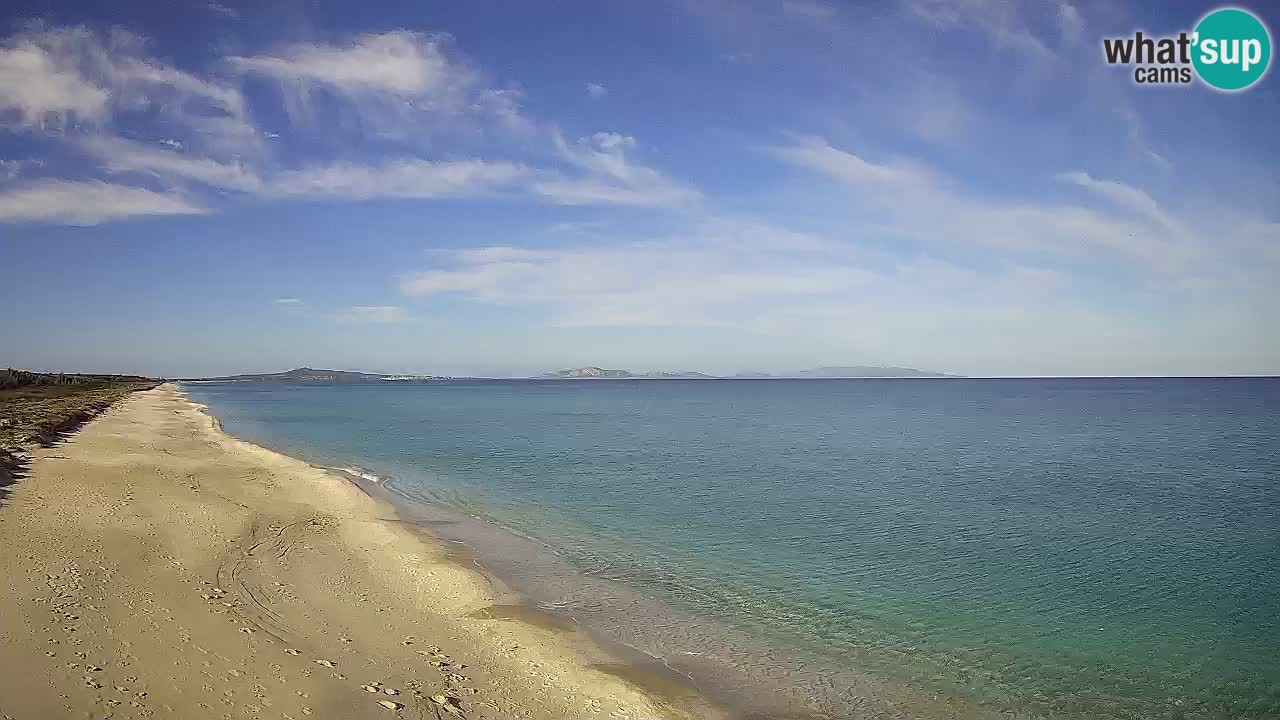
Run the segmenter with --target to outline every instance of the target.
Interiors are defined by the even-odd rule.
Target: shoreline
[[[399,498],[402,503],[425,504],[397,491],[392,478],[384,478],[359,467],[337,467],[314,463],[281,450],[251,442],[227,432],[219,419],[210,412],[208,406],[189,400],[198,411],[210,418],[217,431],[236,441],[282,456],[336,476],[356,488],[372,501],[380,504],[397,517],[396,521],[426,541],[444,548],[447,561],[473,573],[488,586],[497,602],[470,614],[477,619],[504,620],[537,627],[567,637],[582,636],[574,642],[585,643],[604,653],[610,662],[594,662],[590,667],[628,682],[647,694],[658,697],[680,716],[738,718],[738,715],[708,699],[693,677],[671,666],[668,659],[624,642],[603,636],[574,617],[559,614],[518,590],[498,572],[485,566],[476,553],[476,549],[463,540],[451,540],[434,532],[419,521],[401,517],[402,509],[392,497]],[[532,542],[538,541],[485,518],[467,515],[470,519]],[[464,514],[450,508],[449,513]]]
[[[395,516],[394,520],[425,542],[443,549],[445,561],[473,574],[476,580],[488,587],[494,603],[469,614],[472,618],[514,622],[548,631],[572,640],[577,649],[602,652],[607,662],[591,662],[588,667],[620,679],[649,696],[678,718],[714,718],[726,720],[739,717],[707,699],[693,678],[672,667],[666,658],[651,654],[637,647],[599,635],[575,618],[560,615],[520,592],[496,571],[485,566],[476,555],[476,550],[464,541],[445,538],[411,519],[402,517],[402,508],[395,502],[424,504],[397,490],[393,478],[386,478],[360,467],[338,467],[315,463],[281,449],[258,444],[232,434],[206,404],[194,401],[176,382],[178,392],[195,411],[208,418],[214,430],[231,441],[303,464],[336,477],[358,490],[367,498]],[[537,541],[485,518],[468,515],[475,522],[493,525],[500,531],[519,535],[523,540]],[[661,666],[660,671],[647,666],[655,664]],[[460,512],[450,508],[451,514]]]
[[[446,538],[424,525],[423,521],[400,517],[399,521],[431,542],[443,545],[455,563],[473,571],[492,587],[496,596],[503,601],[473,613],[474,617],[519,622],[566,635],[583,634],[584,640],[611,657],[614,662],[594,663],[592,667],[631,682],[646,692],[680,704],[697,706],[684,708],[700,717],[725,714],[727,709],[716,707],[713,713],[714,703],[705,697],[695,678],[673,667],[669,659],[604,635],[571,615],[562,614],[522,592],[498,571],[486,566],[478,555],[478,550],[466,541]],[[383,478],[363,469],[312,465],[342,477],[375,501],[383,503],[399,517],[404,509],[396,504],[396,497],[401,503],[426,505],[398,491],[392,478]],[[539,541],[486,518],[467,515],[472,521],[494,527],[497,531],[511,534],[523,540],[541,545]],[[467,514],[449,508],[448,514]]]
[[[458,555],[456,548],[398,516],[394,507],[337,473],[230,436],[213,415],[172,384],[132,395],[98,417],[66,443],[31,453],[30,470],[0,514],[0,568],[16,589],[0,600],[0,664],[13,670],[0,675],[0,711],[19,720],[77,715],[269,717],[392,717],[665,718],[726,716],[681,704],[641,686],[626,664],[574,628],[571,633],[519,609],[518,595]]]
[[[527,624],[584,634],[586,641],[618,661],[592,664],[593,668],[614,675],[698,717],[748,719],[771,718],[841,720],[866,717],[977,719],[998,716],[990,709],[957,697],[945,697],[844,663],[838,658],[776,638],[760,637],[754,630],[730,625],[721,620],[695,616],[641,590],[613,580],[584,577],[570,570],[585,585],[580,589],[604,606],[617,605],[611,613],[587,612],[583,618],[551,592],[545,582],[529,583],[529,570],[513,568],[523,562],[561,578],[568,566],[553,546],[498,521],[434,499],[404,492],[397,473],[363,466],[358,458],[329,459],[333,464],[297,460],[338,476],[395,511],[403,524],[434,542],[461,549],[469,567],[508,593],[509,601],[499,607]],[[629,641],[618,636],[607,615],[635,611],[683,634],[654,643],[654,634],[642,634]],[[816,678],[817,685],[795,682],[797,675],[825,665],[833,670]],[[555,568],[535,556],[546,553],[556,556]],[[265,447],[287,457],[296,457],[267,443]],[[535,554],[520,546],[536,546]],[[486,565],[489,555],[500,561]]]

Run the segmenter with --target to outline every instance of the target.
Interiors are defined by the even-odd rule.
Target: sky
[[[519,376],[586,364],[640,370],[785,371],[824,365],[895,365],[973,375],[1169,375],[1280,374],[1280,132],[1276,72],[1244,92],[1222,93],[1203,85],[1143,86],[1102,58],[1102,37],[1188,31],[1215,3],[1070,0],[741,0],[384,2],[124,0],[108,3],[7,0],[0,9],[0,366],[183,376],[275,371],[304,366],[374,371]],[[1280,14],[1261,2],[1252,7],[1274,29]]]

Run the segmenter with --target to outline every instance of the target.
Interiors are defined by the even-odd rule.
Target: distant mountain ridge
[[[638,372],[622,369],[605,369],[595,365],[544,373],[531,378],[543,380],[640,379],[675,379],[698,380],[729,379],[811,379],[834,378],[952,378],[961,376],[901,367],[861,366],[828,366],[782,374],[758,373],[742,373],[725,377],[694,371],[656,371]],[[464,379],[486,379],[482,378],[460,378],[425,375],[414,375],[371,373],[303,367],[276,373],[253,373],[213,377],[181,378],[187,381],[270,383],[268,382],[323,382],[344,384]]]
[[[862,366],[828,366],[782,374],[758,373],[742,373],[726,378],[693,371],[668,371],[632,372],[628,370],[606,369],[594,365],[578,368],[561,370],[537,375],[535,379],[747,379],[898,378],[954,378],[962,376],[902,367]]]

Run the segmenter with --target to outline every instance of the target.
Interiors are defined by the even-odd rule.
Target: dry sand
[[[29,471],[0,511],[0,716],[7,720],[55,718],[536,718],[670,718],[686,714],[622,679],[612,660],[570,628],[535,622],[507,609],[512,599],[500,586],[457,561],[457,553],[398,521],[392,509],[331,472],[229,437],[171,384],[125,399],[61,446],[34,451]]]

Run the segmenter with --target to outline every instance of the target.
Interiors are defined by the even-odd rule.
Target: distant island
[[[628,370],[587,366],[544,373],[527,379],[552,380],[634,379],[643,380],[809,379],[870,378],[954,378],[963,376],[899,367],[863,366],[829,366],[780,374],[760,373],[741,373],[730,376],[718,376],[695,371],[658,371],[636,372]],[[352,384],[498,379],[494,378],[445,376],[425,374],[393,374],[321,369],[303,367],[287,371],[272,373],[255,373],[213,377],[178,378],[182,381],[193,382],[287,383],[314,382]]]
[[[534,379],[766,379],[906,378],[956,378],[961,376],[901,367],[863,366],[828,366],[779,374],[758,372],[752,373],[741,373],[731,376],[716,376],[694,371],[665,371],[637,372],[588,366],[579,368],[562,370],[538,375]]]
[[[812,369],[799,371],[779,376],[786,378],[958,378],[964,376],[902,367],[884,366],[826,366]]]
[[[535,376],[534,379],[716,379],[715,376],[693,371],[666,371],[644,372],[637,373],[626,370],[610,370],[592,366],[562,370]]]
[[[250,374],[214,377],[183,378],[179,380],[190,382],[322,382],[354,384],[394,381],[423,381],[437,379],[456,379],[429,375],[366,373],[361,372],[320,369],[304,367],[283,372]]]

